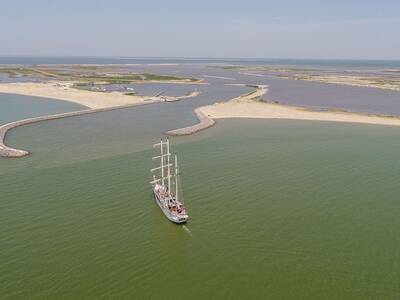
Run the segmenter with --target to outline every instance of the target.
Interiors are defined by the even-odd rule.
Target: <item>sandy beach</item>
[[[17,127],[48,120],[52,120],[100,112],[129,107],[151,104],[161,102],[170,102],[179,101],[188,98],[197,96],[199,92],[197,89],[183,96],[155,96],[151,97],[132,95],[126,95],[120,92],[95,92],[77,89],[72,87],[73,83],[59,82],[33,83],[28,82],[24,83],[6,83],[0,84],[0,93],[6,93],[42,97],[72,102],[80,104],[88,108],[83,110],[59,114],[29,118],[4,124],[0,126],[0,157],[22,157],[30,154],[31,152],[10,147],[5,144],[5,138],[9,130]]]
[[[257,99],[267,93],[267,86],[260,86],[256,92],[252,94],[243,96],[224,103],[216,103],[212,105],[201,107],[200,110],[210,118],[216,119],[221,118],[252,118],[275,119],[288,119],[299,120],[340,122],[357,123],[372,124],[381,125],[400,126],[400,119],[395,117],[390,117],[370,115],[337,111],[339,112],[331,111],[321,112],[308,110],[300,107],[288,106],[259,101]]]
[[[267,94],[269,88],[265,85],[246,85],[257,88],[253,92],[240,96],[229,101],[196,108],[195,113],[199,122],[194,125],[164,132],[168,135],[190,135],[215,125],[214,119],[225,118],[247,118],[280,119],[358,123],[394,126],[400,126],[400,118],[395,117],[371,115],[338,111],[327,111],[323,112],[313,111],[300,107],[282,105],[263,101],[263,97]],[[43,121],[87,114],[97,112],[133,106],[155,103],[163,101],[178,101],[182,99],[196,96],[199,92],[195,90],[187,95],[168,97],[163,96],[151,97],[125,95],[120,92],[102,93],[76,89],[72,87],[72,83],[49,82],[47,83],[12,83],[0,84],[0,92],[51,98],[74,102],[88,107],[89,109],[81,111],[33,118],[13,122],[0,126],[0,156],[13,157],[20,157],[28,155],[28,151],[11,148],[4,143],[5,136],[10,129],[20,126]],[[243,85],[245,84],[229,84],[233,85]]]
[[[194,110],[194,112],[199,122],[194,125],[176,129],[165,132],[165,134],[173,136],[180,136],[193,134],[213,126],[216,122],[211,118],[208,115],[203,109],[205,107],[199,107]],[[248,94],[240,96],[229,101],[231,102],[238,101],[238,100],[247,101],[252,99],[256,99],[266,94],[267,90],[267,85],[262,85],[254,86],[256,85],[236,84],[226,84],[233,86],[244,86],[255,87],[256,90]]]
[[[61,82],[51,81],[53,82],[37,83],[26,82],[10,83],[0,83],[0,93],[6,93],[15,94],[48,98],[67,101],[77,103],[92,109],[107,108],[136,104],[151,100],[154,101],[175,101],[198,95],[197,90],[187,95],[181,96],[172,96],[174,97],[162,96],[157,97],[134,95],[126,95],[121,92],[96,92],[77,89],[72,87],[73,83],[69,82]]]

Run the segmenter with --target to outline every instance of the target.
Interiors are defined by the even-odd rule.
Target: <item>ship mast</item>
[[[164,149],[163,144],[164,144],[162,139],[161,139],[160,143],[160,147],[161,151],[160,149],[161,155],[160,154],[161,167],[160,165],[161,171],[161,178],[162,186],[164,186],[164,162],[163,147]]]
[[[171,168],[170,159],[170,149],[169,138],[166,139],[167,151],[167,168],[168,184],[168,192],[171,192],[171,177],[170,166]]]
[[[161,178],[157,179],[153,176],[153,181],[149,183],[154,184],[161,181],[161,185],[165,187],[165,181],[167,178],[168,186],[165,188],[171,189],[171,166],[172,166],[170,154],[169,140],[167,138],[165,142],[161,139],[159,143],[153,145],[153,147],[160,147],[160,156],[156,156],[152,158],[153,160],[158,159],[160,159],[160,166],[152,169],[149,171],[154,172],[158,170],[161,170]],[[167,168],[167,176],[165,176],[165,172],[166,172],[165,168]],[[164,149],[164,145],[166,145],[168,149]],[[164,154],[165,150],[166,151],[166,153]],[[166,159],[164,158],[167,157]]]
[[[177,202],[178,200],[178,166],[177,157],[176,153],[174,158],[175,166],[175,189],[176,187],[175,196]]]

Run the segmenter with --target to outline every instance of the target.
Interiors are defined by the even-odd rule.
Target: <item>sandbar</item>
[[[157,97],[153,96],[127,95],[122,92],[99,92],[83,90],[74,88],[72,82],[52,81],[51,82],[35,83],[30,82],[2,83],[0,85],[0,93],[6,93],[23,95],[48,98],[67,101],[80,104],[89,108],[94,109],[109,108],[136,104],[147,101],[175,101],[198,95],[198,91],[197,90],[187,95],[181,96],[161,96]]]
[[[266,86],[259,86],[258,91],[252,94],[236,98],[224,103],[217,103],[202,107],[199,110],[212,119],[231,118],[251,118],[274,119],[288,119],[297,120],[324,121],[356,123],[397,126],[400,126],[400,118],[391,116],[385,116],[365,114],[342,111],[313,111],[301,107],[289,106],[263,101],[260,101],[260,96],[266,94],[268,90]]]

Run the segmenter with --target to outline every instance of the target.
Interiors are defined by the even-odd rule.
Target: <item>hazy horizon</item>
[[[185,60],[233,60],[266,61],[277,61],[281,60],[286,61],[349,61],[400,61],[400,58],[396,59],[389,59],[383,58],[379,59],[363,58],[362,59],[356,58],[312,58],[290,57],[207,57],[185,56],[131,56],[109,55],[44,55],[32,55],[28,54],[18,55],[6,55],[1,54],[0,57],[5,58],[72,58],[94,58],[133,59],[155,59],[166,60],[170,59]]]
[[[208,0],[192,3],[185,1],[172,0],[167,3],[161,1],[143,2],[119,0],[113,2],[92,0],[81,2],[74,0],[67,2],[57,2],[46,0],[25,3],[17,2],[3,3],[0,13],[0,56],[114,57],[143,58],[271,59],[316,59],[339,60],[400,60],[400,5],[398,1],[388,0],[377,3],[373,1],[340,1],[323,3],[313,0],[298,2],[284,0],[279,2],[254,0],[233,4],[226,0],[215,2]]]

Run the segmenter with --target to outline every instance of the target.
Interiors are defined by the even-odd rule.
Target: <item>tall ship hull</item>
[[[188,216],[186,215],[178,215],[171,213],[171,211],[163,204],[165,203],[164,200],[159,194],[156,190],[156,188],[155,186],[153,190],[154,194],[154,197],[157,204],[160,208],[166,217],[171,221],[178,224],[182,224],[187,222],[188,218]]]
[[[153,181],[150,182],[152,186],[155,200],[158,205],[168,220],[177,224],[181,224],[186,223],[189,217],[188,216],[181,196],[179,192],[179,171],[178,167],[177,156],[175,155],[172,162],[170,151],[169,138],[165,141],[161,140],[160,143],[154,145],[154,147],[160,147],[160,155],[152,158],[155,160],[160,160],[160,166],[152,169],[151,172],[156,172],[160,173],[160,179],[153,175]]]

